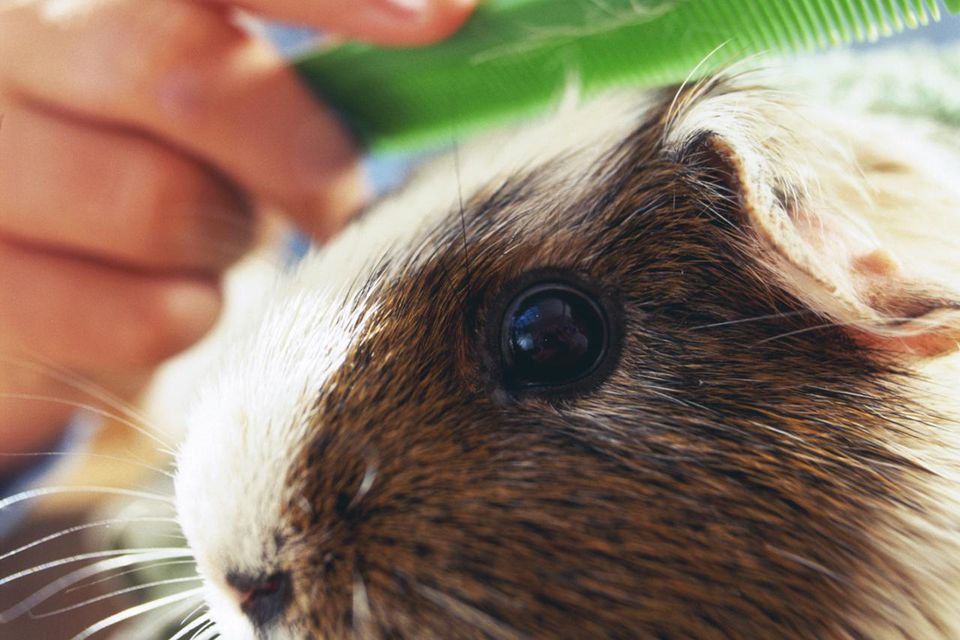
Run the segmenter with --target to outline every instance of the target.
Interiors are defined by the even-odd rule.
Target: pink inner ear
[[[932,358],[949,354],[958,350],[960,338],[956,333],[924,333],[902,337],[893,337],[874,334],[855,329],[849,332],[851,336],[859,345],[869,348],[923,358]]]
[[[794,263],[807,262],[806,270],[815,280],[814,286],[821,287],[840,304],[834,309],[820,309],[846,325],[851,336],[866,347],[923,358],[944,355],[960,349],[960,303],[943,294],[937,295],[932,292],[933,284],[909,277],[899,260],[868,231],[840,214],[826,211],[819,215],[790,211],[794,231],[799,237],[792,241],[794,247],[781,247]],[[774,238],[775,244],[792,242],[786,238]],[[808,299],[822,298],[822,292],[811,293]]]
[[[852,202],[830,192],[828,179],[815,199],[776,197],[773,187],[779,178],[775,167],[748,145],[738,145],[715,134],[708,140],[713,160],[727,164],[725,172],[741,194],[745,222],[757,235],[765,261],[780,277],[785,286],[813,309],[843,326],[863,346],[914,357],[934,357],[956,351],[960,346],[960,295],[949,292],[935,283],[911,276],[897,258],[876,238],[866,222],[867,212],[839,210],[835,206],[854,207]]]
[[[865,277],[891,278],[900,270],[900,263],[888,252],[878,247],[872,251],[854,258],[852,265],[854,271],[861,274]]]
[[[781,233],[773,240],[777,244],[783,243],[789,257],[795,261],[810,260],[810,269],[815,277],[826,280],[839,290],[847,290],[858,299],[880,282],[896,278],[901,270],[900,262],[888,251],[881,246],[879,242],[867,229],[859,228],[856,224],[839,213],[827,210],[813,212],[792,207],[786,213],[792,223],[792,229],[799,237],[799,246],[790,247],[789,233]]]
[[[910,297],[901,262],[880,243],[869,230],[860,227],[853,221],[834,211],[825,210],[818,214],[788,212],[802,247],[788,248],[788,257],[796,262],[805,261],[809,263],[808,269],[820,284],[826,286],[835,296],[848,297],[846,304],[863,307],[860,311],[888,315],[901,305],[894,302],[901,297]],[[774,242],[790,242],[782,237]]]

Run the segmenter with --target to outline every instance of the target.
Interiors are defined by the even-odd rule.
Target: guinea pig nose
[[[240,608],[243,612],[257,628],[266,627],[282,614],[289,604],[292,596],[292,586],[289,572],[277,572],[267,576],[254,576],[236,573],[229,574],[226,578],[227,583],[232,587],[238,600]]]

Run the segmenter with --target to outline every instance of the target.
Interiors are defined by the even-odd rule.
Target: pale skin
[[[282,20],[321,28],[338,35],[387,45],[414,46],[442,39],[457,29],[470,13],[471,0],[8,0],[0,4],[0,417],[0,454],[39,452],[56,440],[82,398],[64,379],[85,380],[124,396],[136,389],[159,363],[193,344],[213,326],[221,307],[219,276],[251,246],[265,205],[321,240],[330,236],[363,201],[364,190],[355,147],[329,109],[315,101],[271,47],[235,26],[236,8]],[[22,457],[0,455],[0,476],[25,463]]]

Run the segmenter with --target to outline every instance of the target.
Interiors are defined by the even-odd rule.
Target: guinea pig
[[[955,358],[960,332],[956,241],[960,236],[960,152],[956,131],[925,118],[864,112],[862,99],[830,64],[805,75],[722,74],[667,91],[617,93],[583,103],[571,99],[551,118],[460,149],[429,164],[280,282],[234,336],[189,414],[175,482],[178,516],[204,582],[203,593],[214,625],[200,635],[231,640],[558,638],[960,638],[960,415]]]

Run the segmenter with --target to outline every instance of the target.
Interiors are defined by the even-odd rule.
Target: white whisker
[[[691,330],[700,330],[761,321],[815,314],[817,312],[810,310],[799,311],[776,313],[750,317],[727,321],[707,324],[691,327]]]
[[[187,623],[193,616],[198,614],[208,605],[204,602],[190,610],[187,614],[183,617],[178,626],[181,626]],[[201,616],[202,619],[207,616]]]
[[[207,629],[212,623],[207,616],[201,616],[186,626],[181,629],[168,640],[180,640],[184,638],[191,632],[200,633]]]
[[[189,640],[215,640],[220,637],[220,633],[217,630],[216,626],[211,624],[210,626],[203,635],[197,635]]]
[[[189,640],[208,639],[219,637],[219,635],[215,628],[215,624],[212,620],[208,620],[207,624],[203,625],[200,629],[196,630]]]
[[[191,638],[190,640],[213,640],[220,637],[219,633],[216,631],[215,627],[212,623],[211,625]]]
[[[435,604],[448,611],[463,622],[486,634],[495,638],[509,638],[514,639],[525,638],[526,636],[503,622],[496,619],[473,606],[457,598],[421,584],[415,584],[417,590]]]
[[[191,582],[196,582],[203,579],[198,576],[192,577],[174,578],[150,582],[123,588],[69,606],[38,614],[30,614],[33,619],[42,619],[82,608],[91,604],[129,593],[132,593],[149,589],[154,587]]]
[[[47,570],[76,562],[104,558],[114,558],[120,556],[127,558],[140,558],[144,556],[152,556],[159,553],[158,558],[173,557],[184,557],[190,554],[190,550],[183,548],[174,549],[112,550],[97,551],[79,554],[44,563],[0,578],[0,586],[4,586],[22,578]]]
[[[173,605],[169,609],[153,612],[149,619],[145,619],[138,624],[137,629],[140,638],[148,638],[153,639],[163,637],[173,625],[179,630],[182,625],[193,620],[188,620],[194,613],[202,610],[206,605],[202,598],[184,600],[178,605]]]
[[[727,40],[718,45],[704,56],[690,71],[677,89],[666,112],[664,132],[669,132],[677,118],[679,113],[678,104],[680,98],[689,84],[704,66],[721,50],[729,44]]]
[[[372,614],[367,591],[362,576],[359,572],[354,573],[352,596],[352,616],[353,636],[359,640],[367,640],[374,637],[371,631]]]
[[[176,533],[158,533],[151,533],[152,537],[169,541],[173,544],[186,544],[186,539],[182,534]]]
[[[54,396],[24,393],[0,393],[0,398],[36,401],[63,405],[86,411],[107,419],[116,421],[138,432],[157,444],[160,451],[173,455],[175,454],[171,449],[171,444],[162,439],[152,432],[128,418],[102,409],[91,404],[68,400]]]
[[[194,558],[160,561],[119,571],[103,577],[81,584],[77,584],[65,590],[64,593],[69,593],[81,589],[90,587],[128,575],[143,571],[172,566],[188,564],[195,564]]]
[[[51,495],[78,493],[85,493],[114,495],[146,499],[165,503],[171,506],[175,505],[172,497],[149,492],[130,490],[119,488],[99,486],[80,486],[76,487],[60,486],[42,487],[20,492],[0,501],[0,511],[13,505],[28,500]]]
[[[131,404],[99,385],[57,365],[48,359],[34,353],[35,361],[9,354],[0,353],[0,361],[32,371],[42,373],[116,410],[134,420],[155,433],[163,433],[163,431],[155,427]]]
[[[136,522],[158,522],[175,523],[176,519],[163,517],[143,517],[141,518],[104,520],[77,525],[43,537],[6,553],[0,554],[0,562],[27,550],[59,538],[76,532],[99,527],[117,524],[126,524]]]
[[[889,317],[884,319],[885,323],[879,327],[880,331],[875,331],[876,335],[895,337],[909,336],[910,333],[897,332],[896,328],[897,324],[914,323],[926,327],[935,328],[939,326],[937,321],[923,318],[907,317]],[[757,341],[755,344],[761,344],[800,334],[833,328],[855,327],[864,323],[854,319],[853,321],[831,321],[798,329],[793,331],[786,332]]]
[[[5,611],[0,611],[0,623],[8,622],[22,615],[43,602],[79,582],[93,576],[115,569],[160,559],[190,556],[190,551],[185,549],[162,549],[136,554],[132,554],[127,551],[104,551],[82,554],[50,562],[15,573],[0,580],[0,587],[22,578],[49,569],[89,559],[108,558],[76,570],[52,582]]]
[[[93,458],[101,460],[120,462],[148,470],[165,476],[171,479],[175,477],[173,473],[169,471],[156,466],[145,463],[139,460],[133,460],[126,458],[104,454],[90,453],[85,451],[81,452],[69,451],[40,451],[42,452],[14,453],[0,452],[0,457],[18,458],[43,457],[75,457],[80,456],[84,458]]]
[[[187,599],[198,596],[202,593],[203,587],[197,588],[163,597],[147,603],[131,607],[112,615],[89,627],[75,636],[70,640],[84,640],[101,631],[126,620]]]

